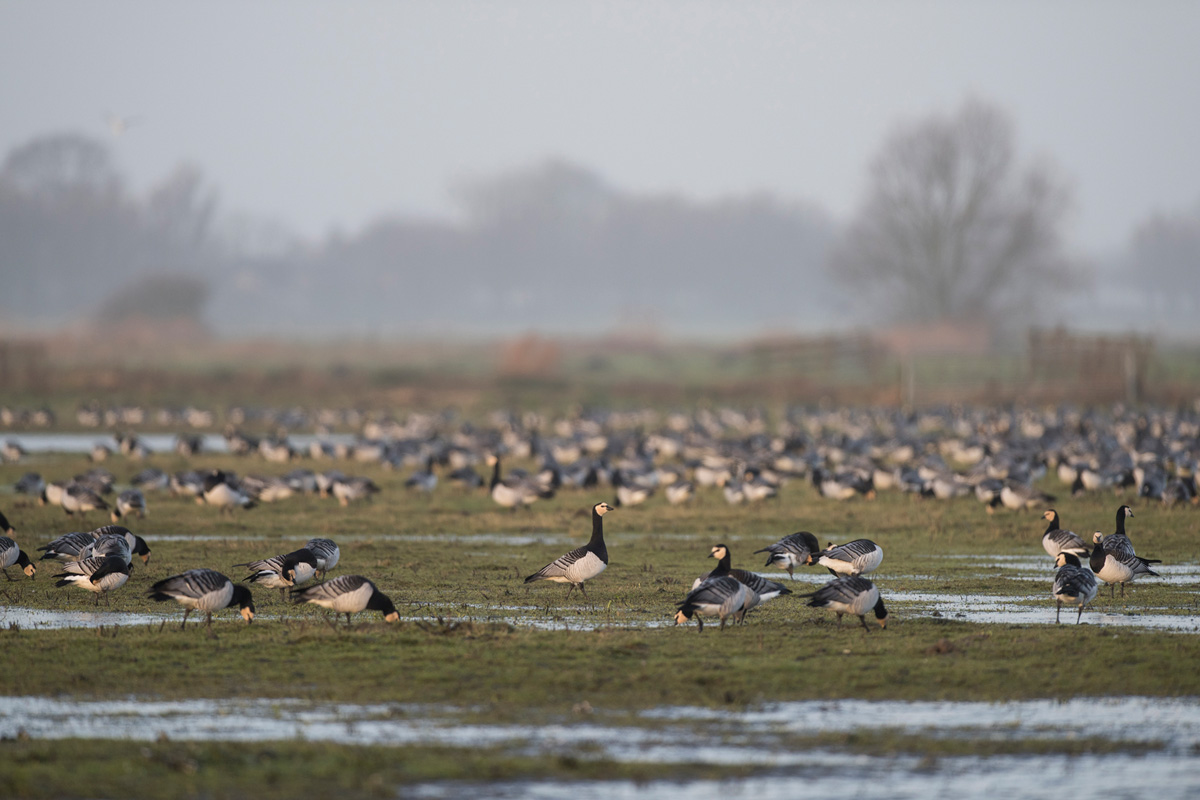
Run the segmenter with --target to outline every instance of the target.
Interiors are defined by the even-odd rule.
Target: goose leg
[[[1060,622],[1060,616],[1062,604],[1061,600],[1057,600],[1056,620],[1056,624]]]

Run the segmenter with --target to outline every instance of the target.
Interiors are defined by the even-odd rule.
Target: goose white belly
[[[365,583],[351,591],[346,591],[331,597],[312,596],[307,601],[313,604],[341,613],[352,613],[364,610],[375,590],[371,584]]]
[[[562,569],[560,574],[547,576],[547,580],[566,583],[578,584],[596,577],[604,571],[608,565],[593,552],[588,552],[571,564]]]

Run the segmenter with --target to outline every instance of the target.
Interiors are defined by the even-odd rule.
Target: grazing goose
[[[370,478],[363,476],[342,476],[333,480],[329,488],[330,493],[336,498],[341,506],[346,507],[352,502],[363,500],[369,500],[371,496],[382,491]]]
[[[302,548],[293,552],[233,566],[244,566],[252,573],[243,580],[270,588],[279,589],[282,597],[288,588],[307,582],[315,576],[317,569],[317,558],[311,550]]]
[[[163,470],[155,467],[151,467],[142,470],[132,477],[130,482],[135,487],[145,491],[165,490],[169,488],[170,484],[170,476]]]
[[[88,512],[98,510],[109,510],[109,505],[95,490],[81,483],[72,481],[64,487],[60,500],[60,505],[69,516],[73,516],[77,513],[84,518]]]
[[[1124,587],[1126,583],[1132,582],[1137,575],[1159,575],[1150,569],[1149,564],[1156,562],[1136,556],[1131,549],[1115,549],[1111,550],[1104,546],[1107,539],[1101,532],[1097,531],[1093,535],[1094,546],[1090,558],[1090,567],[1099,579],[1110,584],[1110,599],[1115,592],[1115,584],[1121,583],[1121,596],[1124,597]]]
[[[836,577],[815,592],[797,596],[813,598],[806,604],[811,607],[828,608],[836,612],[838,625],[840,629],[843,614],[853,614],[857,616],[865,630],[870,630],[865,621],[865,614],[872,609],[881,628],[886,628],[888,613],[878,590],[870,580],[856,576]]]
[[[1056,623],[1060,622],[1061,607],[1064,603],[1078,605],[1077,624],[1079,624],[1083,608],[1095,598],[1097,591],[1096,576],[1090,571],[1083,568],[1079,559],[1073,552],[1063,551],[1057,554],[1055,563],[1058,568],[1051,592],[1057,603]]]
[[[239,606],[241,616],[249,623],[253,621],[255,610],[251,593],[247,587],[234,583],[226,576],[212,569],[193,569],[157,582],[148,591],[149,599],[157,601],[176,600],[185,610],[181,626],[182,630],[191,611],[198,610],[206,613],[206,626],[211,627],[213,611]]]
[[[255,507],[256,502],[240,488],[235,478],[221,470],[213,470],[204,477],[200,495],[204,503],[218,508],[222,514],[228,513],[232,514],[234,508],[250,509]]]
[[[77,561],[84,549],[91,546],[96,538],[91,533],[77,532],[71,532],[58,537],[47,544],[36,549],[44,552],[39,560],[56,560],[62,562]]]
[[[95,540],[92,544],[83,548],[79,554],[79,559],[100,555],[112,555],[121,554],[131,564],[133,555],[141,556],[144,564],[148,564],[150,559],[150,548],[144,539],[123,526],[115,525],[107,525],[92,531],[88,534]]]
[[[36,574],[36,567],[30,560],[27,554],[21,550],[16,541],[6,536],[0,536],[0,569],[9,581],[15,580],[8,574],[8,568],[17,564],[28,577],[33,578]]]
[[[36,498],[42,498],[46,487],[46,483],[44,479],[40,474],[34,472],[30,472],[23,475],[14,485],[14,489],[16,493],[29,495]]]
[[[879,566],[883,557],[883,552],[879,545],[868,539],[857,539],[847,543],[835,546],[830,542],[825,549],[812,557],[821,565],[827,568],[831,574],[854,576],[872,572]]]
[[[1043,493],[1026,484],[1010,481],[1006,481],[1000,491],[999,498],[1001,505],[1011,510],[1022,510],[1044,505],[1055,500],[1054,496]]]
[[[306,543],[305,548],[313,553],[316,559],[318,571],[322,580],[324,580],[326,573],[336,565],[340,558],[340,548],[333,540],[326,538],[312,538]]]
[[[773,565],[788,572],[789,576],[794,580],[794,567],[799,566],[811,565],[814,561],[814,557],[821,551],[817,538],[811,533],[804,530],[784,537],[776,543],[754,553],[769,553],[765,567]]]
[[[731,551],[726,544],[717,544],[711,548],[710,557],[718,559],[718,565],[710,572],[696,579],[691,588],[696,589],[707,579],[729,575],[745,585],[755,593],[756,597],[753,604],[746,606],[747,611],[756,606],[783,594],[790,594],[791,590],[782,584],[762,577],[753,572],[731,568]]]
[[[1083,539],[1072,531],[1061,529],[1058,513],[1055,509],[1049,509],[1044,512],[1043,517],[1049,524],[1042,538],[1042,545],[1050,557],[1055,558],[1061,553],[1070,553],[1079,558],[1088,558],[1090,553],[1089,549]]]
[[[331,580],[291,592],[291,601],[296,604],[311,603],[341,613],[345,613],[348,627],[351,623],[351,614],[369,609],[380,611],[387,622],[395,622],[399,620],[399,614],[390,598],[379,590],[373,582],[363,576],[355,575],[342,575]]]
[[[135,515],[140,519],[146,517],[147,511],[145,496],[141,490],[134,488],[121,492],[118,496],[111,516],[114,523],[118,521],[124,516]]]
[[[686,623],[695,617],[698,624],[698,631],[703,632],[703,616],[715,616],[719,618],[721,630],[725,627],[726,621],[732,615],[736,621],[741,621],[747,609],[758,602],[753,590],[731,576],[725,575],[703,581],[686,596],[678,605],[674,619],[677,625]]]
[[[695,485],[690,481],[681,479],[666,486],[664,490],[664,494],[669,504],[675,506],[682,505],[691,501],[695,495]]]
[[[626,507],[635,506],[645,502],[654,494],[654,488],[629,477],[625,471],[618,469],[613,472],[612,479],[612,485],[615,491],[616,499],[616,507]]]
[[[105,596],[106,603],[110,602],[107,593],[124,585],[129,577],[129,563],[119,557],[107,557],[105,558],[90,558],[64,564],[64,572],[55,575],[59,580],[54,584],[59,587],[74,585],[97,594],[95,599],[97,606],[101,595]]]
[[[592,533],[590,541],[584,546],[574,549],[548,564],[537,572],[525,578],[526,584],[539,580],[546,580],[572,584],[567,597],[577,588],[587,597],[584,582],[598,576],[607,568],[609,559],[603,536],[603,516],[613,508],[606,503],[601,501],[592,507]]]

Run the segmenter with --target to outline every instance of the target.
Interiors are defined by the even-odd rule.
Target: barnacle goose
[[[415,470],[404,482],[404,487],[422,492],[431,497],[438,484],[438,476],[434,468],[435,458],[430,454],[426,459],[424,469]]]
[[[234,508],[240,508],[247,509],[255,507],[256,502],[240,488],[235,478],[221,470],[213,470],[204,477],[200,495],[206,504],[218,507],[222,513],[232,513]]]
[[[539,580],[547,580],[571,584],[567,599],[576,587],[587,598],[584,582],[598,576],[607,568],[609,559],[603,536],[603,516],[613,508],[606,503],[601,501],[592,507],[592,533],[590,541],[584,546],[574,549],[548,564],[537,572],[525,578],[526,584]]]
[[[780,583],[762,577],[751,571],[731,568],[731,551],[725,543],[712,546],[709,557],[718,559],[717,567],[710,572],[697,578],[692,585],[693,590],[699,587],[702,582],[710,578],[728,575],[743,583],[755,593],[756,599],[754,603],[746,607],[746,611],[783,594],[790,594],[791,590]]]
[[[333,539],[309,539],[304,545],[305,550],[310,550],[317,559],[317,572],[321,572],[321,580],[325,580],[325,573],[337,566],[338,561],[342,556],[342,550]]]
[[[140,519],[144,518],[147,513],[146,501],[143,493],[140,489],[132,488],[119,493],[111,515],[114,524],[124,516],[136,515]]]
[[[647,501],[654,494],[654,488],[638,480],[636,476],[631,478],[625,470],[618,469],[613,472],[611,483],[615,491],[616,507],[626,507],[638,505]]]
[[[826,549],[812,556],[821,565],[826,567],[832,574],[854,576],[872,572],[879,566],[883,557],[882,548],[871,540],[865,539],[858,539],[836,546],[829,542]]]
[[[1042,545],[1050,557],[1055,558],[1061,553],[1070,553],[1079,558],[1089,558],[1090,551],[1082,538],[1072,531],[1061,529],[1058,513],[1055,509],[1049,509],[1044,512],[1043,517],[1049,524],[1042,538]]]
[[[91,533],[79,532],[69,532],[36,549],[44,552],[39,560],[55,560],[63,562],[78,561],[83,550],[93,544],[96,538]]]
[[[105,595],[106,603],[109,602],[108,593],[122,586],[128,580],[130,565],[118,555],[104,558],[94,557],[64,564],[64,571],[54,576],[60,579],[54,584],[59,587],[74,585],[96,594],[97,605],[101,595]]]
[[[674,618],[677,625],[685,623],[696,617],[699,632],[703,630],[703,616],[715,616],[720,618],[720,627],[724,629],[727,619],[732,615],[736,621],[741,621],[746,610],[759,602],[753,590],[728,574],[704,580],[679,603]]]
[[[1132,551],[1132,547],[1108,549],[1105,545],[1107,538],[1097,530],[1093,535],[1094,546],[1090,558],[1090,567],[1099,579],[1110,584],[1110,599],[1115,592],[1115,583],[1121,583],[1121,596],[1124,597],[1124,587],[1126,583],[1132,582],[1137,575],[1146,575],[1157,576],[1158,574],[1150,569],[1149,564],[1157,562],[1137,556]]]
[[[1077,624],[1079,624],[1083,608],[1095,598],[1097,591],[1096,576],[1090,571],[1083,568],[1079,559],[1073,552],[1063,551],[1057,554],[1055,563],[1058,568],[1052,588],[1052,595],[1056,601],[1056,623],[1060,622],[1061,607],[1064,603],[1078,605]]]
[[[341,613],[345,613],[349,628],[352,614],[368,609],[380,611],[388,622],[399,621],[399,614],[390,598],[379,590],[373,582],[363,576],[355,575],[343,575],[307,588],[292,590],[290,599],[294,604],[311,603]]]
[[[865,614],[872,609],[881,628],[886,628],[888,613],[878,590],[871,581],[856,575],[835,578],[814,592],[797,596],[811,598],[807,605],[811,607],[828,608],[836,612],[838,625],[840,629],[843,614],[853,614],[857,616],[865,630],[870,630],[865,621]]]
[[[207,626],[211,627],[212,613],[218,610],[238,606],[242,617],[250,624],[256,614],[252,596],[247,587],[232,582],[228,577],[212,569],[193,569],[156,582],[148,592],[149,599],[157,601],[175,600],[185,609],[180,629],[185,627],[187,618],[192,610],[205,612]]]
[[[556,494],[554,490],[530,480],[511,476],[505,479],[501,479],[501,465],[499,457],[493,454],[489,454],[486,461],[494,468],[489,485],[489,494],[497,504],[515,511],[516,507],[527,507],[539,499],[547,499]]]
[[[36,573],[36,567],[30,560],[27,554],[21,550],[17,542],[7,536],[0,536],[0,568],[8,580],[13,580],[8,572],[8,568],[17,564],[28,577],[33,578]],[[5,519],[1,524],[8,526]],[[4,515],[0,514],[1,521]],[[11,528],[6,529],[11,533]]]
[[[344,476],[334,479],[331,483],[329,490],[338,501],[341,506],[346,507],[352,502],[360,500],[368,500],[372,495],[381,492],[380,488],[370,477],[360,476]]]
[[[664,489],[664,494],[669,504],[676,506],[684,504],[692,500],[695,495],[695,487],[692,482],[684,479],[681,479],[667,485]]]
[[[99,494],[91,488],[81,483],[74,481],[65,486],[60,497],[60,505],[69,516],[79,513],[82,518],[90,511],[101,510],[109,510],[109,504],[101,498]]]
[[[817,538],[811,533],[804,530],[784,537],[774,544],[754,552],[757,554],[765,552],[769,554],[765,566],[773,565],[788,572],[789,576],[794,579],[794,567],[799,566],[811,565],[814,561],[814,557],[821,551]]]
[[[79,559],[100,555],[120,555],[131,563],[134,555],[140,556],[145,564],[149,563],[151,549],[142,537],[132,533],[129,529],[118,525],[108,525],[91,531],[88,535],[93,536],[94,542],[80,550]]]
[[[281,597],[288,588],[307,582],[314,577],[318,568],[318,562],[314,553],[305,547],[292,552],[233,566],[244,566],[252,573],[243,580],[270,588],[280,589]]]

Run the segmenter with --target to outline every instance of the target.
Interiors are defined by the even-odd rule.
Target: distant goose
[[[803,566],[814,564],[814,558],[821,550],[818,540],[811,532],[802,531],[784,537],[776,543],[755,552],[756,554],[765,552],[769,554],[765,567],[773,565],[788,572],[789,576],[794,579],[794,567]]]
[[[330,491],[341,506],[346,507],[352,502],[363,500],[369,500],[371,496],[381,491],[379,486],[374,483],[370,478],[363,476],[345,476],[332,480]]]
[[[435,458],[431,455],[427,456],[424,469],[415,470],[404,482],[404,487],[422,492],[430,498],[438,485],[438,476],[434,468]]]
[[[194,497],[198,503],[204,502],[203,495],[206,476],[194,470],[183,470],[175,473],[169,477],[168,489],[173,496]]]
[[[515,511],[519,507],[527,507],[539,499],[548,499],[555,494],[555,490],[539,485],[529,478],[523,479],[511,475],[506,479],[501,479],[501,462],[497,455],[489,455],[486,460],[493,468],[489,489],[490,496],[497,504]]]
[[[576,587],[587,598],[584,582],[598,576],[607,568],[609,559],[603,536],[603,516],[613,508],[606,503],[601,501],[592,507],[592,533],[590,541],[584,546],[574,549],[548,564],[537,572],[524,579],[526,584],[540,580],[546,580],[571,584],[567,600]]]
[[[73,585],[96,594],[96,605],[103,594],[108,603],[107,593],[123,586],[129,578],[129,564],[119,556],[106,558],[89,558],[64,565],[64,571],[55,576],[60,579],[54,584],[59,587]]]
[[[338,564],[340,557],[340,548],[333,540],[326,538],[311,538],[305,545],[305,549],[311,551],[315,557],[318,571],[323,580],[328,571]]]
[[[737,621],[741,621],[747,609],[758,602],[753,590],[731,576],[726,575],[707,579],[694,588],[678,605],[675,617],[676,624],[684,624],[695,617],[698,624],[698,631],[703,632],[703,616],[714,616],[720,618],[720,627],[724,629],[727,619],[732,616]]]
[[[127,516],[135,515],[140,519],[146,517],[147,511],[145,496],[141,490],[134,488],[121,492],[118,496],[111,516],[114,523]]]
[[[180,574],[155,582],[148,592],[149,599],[157,601],[176,600],[185,610],[181,624],[182,630],[192,609],[206,613],[206,626],[211,627],[212,612],[237,605],[241,615],[249,624],[255,616],[255,608],[250,590],[246,587],[232,582],[228,577],[212,569],[193,569]]]
[[[380,611],[387,622],[395,622],[399,620],[399,614],[390,598],[379,590],[373,582],[366,578],[358,575],[343,575],[307,588],[292,590],[290,600],[294,603],[311,603],[346,615],[348,628],[351,623],[351,614],[369,609]]]
[[[1101,532],[1097,531],[1093,535],[1094,546],[1090,558],[1090,567],[1099,579],[1110,585],[1110,599],[1115,592],[1115,584],[1121,583],[1121,596],[1124,597],[1124,588],[1126,583],[1132,582],[1137,575],[1145,575],[1158,576],[1148,565],[1156,562],[1136,556],[1131,549],[1118,549],[1110,550],[1103,546],[1107,540]]]
[[[217,507],[222,514],[231,513],[236,508],[249,509],[255,507],[256,502],[237,485],[236,480],[222,470],[213,470],[204,477],[200,495],[206,504]]]
[[[0,569],[9,581],[15,580],[8,574],[8,568],[15,565],[20,566],[22,570],[28,577],[33,578],[36,574],[36,567],[30,560],[27,554],[21,550],[17,542],[7,536],[0,536]]]
[[[888,613],[878,590],[869,580],[856,576],[848,576],[835,578],[815,592],[797,596],[811,598],[807,605],[811,607],[828,608],[836,612],[838,625],[840,629],[843,614],[852,614],[857,616],[865,630],[870,630],[865,621],[865,614],[872,609],[881,628],[886,628]]]
[[[814,555],[814,559],[821,565],[826,567],[832,574],[854,576],[872,572],[882,563],[883,552],[880,546],[868,539],[857,539],[850,542],[836,546],[829,542],[826,549]]]
[[[1049,524],[1042,538],[1042,545],[1050,557],[1055,558],[1061,553],[1070,553],[1079,558],[1089,558],[1090,551],[1083,539],[1072,531],[1061,529],[1058,514],[1055,509],[1049,509],[1044,512],[1043,517]]]
[[[1058,568],[1052,588],[1052,595],[1056,601],[1056,623],[1060,622],[1061,609],[1064,603],[1078,605],[1077,624],[1079,624],[1083,608],[1095,598],[1097,591],[1096,576],[1090,571],[1082,567],[1079,559],[1073,552],[1063,551],[1057,554],[1055,563]]]
[[[42,498],[46,487],[46,482],[40,474],[33,472],[29,472],[24,474],[14,485],[15,492],[19,494],[25,494],[37,498]]]
[[[79,559],[100,555],[122,553],[127,561],[131,562],[134,555],[141,557],[145,564],[149,563],[151,551],[147,543],[142,537],[132,533],[129,529],[119,525],[107,525],[94,530],[87,534],[94,538],[93,544],[84,548],[79,555]],[[100,544],[110,540],[111,544]]]
[[[864,476],[851,472],[835,475],[819,467],[812,470],[811,482],[821,496],[829,499],[846,500],[862,495],[870,499],[874,498],[875,492],[870,475]]]
[[[783,594],[790,594],[791,590],[780,583],[762,577],[751,571],[731,568],[731,551],[726,544],[717,544],[711,548],[710,557],[718,559],[717,567],[710,572],[696,579],[691,589],[697,589],[702,582],[710,578],[728,575],[744,584],[756,594],[755,603],[746,607],[747,611],[760,603],[764,603]]]
[[[1009,481],[1004,483],[999,495],[1001,505],[1011,510],[1022,510],[1044,505],[1055,500],[1054,496],[1046,494],[1035,489],[1029,485]]]
[[[654,489],[629,477],[624,471],[619,469],[614,471],[612,478],[612,485],[615,491],[617,507],[627,507],[639,505],[647,501],[654,494]]]
[[[12,439],[7,439],[0,448],[0,461],[7,463],[17,463],[27,452],[19,442]]]
[[[95,490],[77,482],[71,482],[64,488],[60,498],[60,505],[69,516],[74,516],[77,512],[82,518],[89,512],[97,510],[108,510],[109,506]]]
[[[142,470],[135,475],[130,481],[134,487],[138,488],[144,491],[158,491],[168,489],[170,484],[170,478],[166,472],[161,469],[155,467],[151,467]]]
[[[302,548],[293,552],[233,566],[244,566],[252,573],[243,580],[269,588],[279,589],[282,595],[287,589],[312,580],[317,570],[317,558],[311,550]]]
[[[664,494],[669,504],[675,506],[682,505],[691,501],[695,495],[695,485],[690,481],[681,479],[670,484],[664,488]]]

